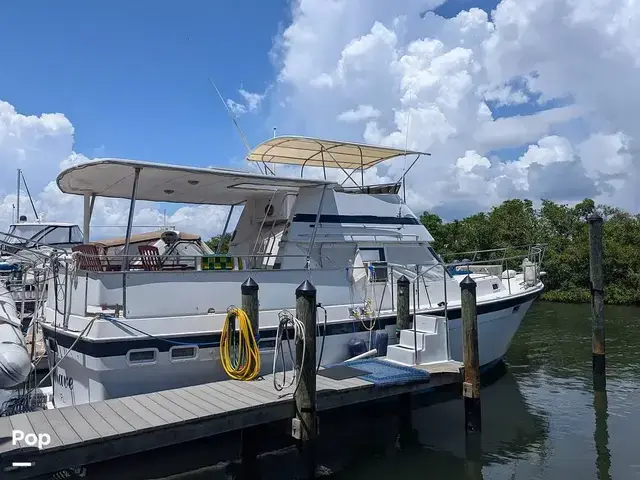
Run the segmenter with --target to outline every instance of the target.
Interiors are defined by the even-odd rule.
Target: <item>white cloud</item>
[[[243,100],[243,104],[227,98],[226,103],[229,109],[236,115],[240,115],[250,112],[257,111],[268,92],[269,88],[262,94],[250,92],[242,88],[241,87],[238,91]]]
[[[636,86],[640,80],[640,44],[637,33],[640,26],[640,5],[624,0],[502,0],[493,13],[491,22],[486,12],[474,7],[448,20],[429,12],[422,19],[418,13],[443,2],[388,2],[384,0],[298,0],[293,3],[291,23],[274,44],[278,77],[274,115],[280,132],[370,142],[431,152],[433,156],[417,163],[408,179],[408,198],[415,209],[434,208],[459,214],[486,208],[510,197],[549,198],[560,201],[575,201],[587,196],[640,212],[640,196],[634,192],[640,169],[637,143],[640,138],[640,127],[635,117],[640,105]],[[399,178],[406,163],[402,160],[368,173],[370,179]],[[508,107],[512,115],[506,118],[494,118],[489,106]],[[546,108],[531,114],[531,106],[518,115],[518,106],[526,104]],[[514,157],[506,148],[519,148],[526,153]],[[552,99],[554,107],[543,107]]]
[[[359,105],[357,108],[348,110],[338,115],[337,120],[343,122],[352,123],[375,118],[379,117],[381,113],[370,105]]]
[[[0,231],[5,231],[14,218],[14,207],[16,203],[16,169],[22,169],[38,213],[42,220],[72,222],[82,225],[82,197],[63,194],[56,185],[55,178],[61,170],[89,160],[83,155],[73,151],[73,126],[63,114],[43,114],[39,116],[26,116],[21,114],[10,104],[0,101]],[[167,223],[181,230],[198,233],[207,238],[221,231],[229,208],[217,206],[183,206],[167,217]],[[95,204],[92,225],[119,226],[115,228],[92,228],[92,237],[118,236],[124,234],[128,213],[128,201],[124,200],[98,198]],[[147,202],[137,202],[134,223],[140,225],[163,225],[164,213],[157,209],[154,204]],[[21,190],[20,212],[32,220],[36,219],[23,186]]]

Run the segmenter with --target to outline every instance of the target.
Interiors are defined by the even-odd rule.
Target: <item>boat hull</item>
[[[59,330],[55,331],[51,326],[43,325],[45,340],[50,367],[59,362],[53,377],[55,406],[80,404],[108,399],[224,380],[228,378],[220,363],[220,351],[216,343],[220,333],[216,332],[198,336],[201,344],[208,343],[212,345],[197,349],[196,358],[182,359],[172,358],[172,350],[180,347],[176,340],[162,339],[153,361],[145,363],[132,363],[128,354],[108,356],[109,343],[118,343],[117,347],[122,350],[122,342],[129,351],[139,350],[160,339],[139,338],[125,341],[121,340],[96,342],[89,347],[78,348],[76,344],[71,352],[67,350],[77,338]],[[525,314],[540,291],[494,303],[497,308],[489,308],[485,305],[478,305],[479,354],[481,366],[489,366],[503,358]],[[324,365],[339,363],[349,358],[349,342],[354,339],[361,339],[370,347],[373,331],[362,330],[361,321],[331,322],[326,329],[326,336],[317,336],[317,351],[320,363]],[[462,361],[462,326],[458,310],[450,309],[449,336],[451,356],[454,360]],[[261,330],[260,352],[261,356],[261,374],[272,373],[275,338],[269,329]],[[396,317],[388,317],[380,320],[380,329],[388,334],[390,344],[396,344]],[[433,310],[420,313],[435,314],[441,313]],[[286,345],[285,354],[288,358],[288,350]],[[292,367],[287,361],[287,369]]]

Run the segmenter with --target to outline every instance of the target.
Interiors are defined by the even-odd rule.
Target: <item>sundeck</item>
[[[387,359],[406,364],[438,362],[451,358],[462,360],[459,281],[464,277],[441,262],[429,244],[434,240],[400,195],[406,173],[422,154],[391,148],[297,137],[276,137],[258,146],[247,157],[268,172],[276,163],[301,166],[301,179],[214,168],[196,168],[118,159],[103,159],[74,166],[59,174],[57,184],[64,193],[84,196],[85,248],[62,260],[50,286],[43,327],[54,383],[56,407],[226,379],[220,360],[220,339],[228,307],[241,304],[240,285],[249,277],[259,285],[260,313],[259,345],[264,373],[270,369],[281,311],[295,309],[294,289],[306,279],[314,283],[325,315],[318,320],[323,365],[342,361],[350,356],[349,344],[356,340],[373,348],[377,338],[389,338]],[[505,252],[490,262],[469,261],[467,266],[477,283],[480,364],[486,367],[501,359],[532,301],[543,291],[538,273],[543,249],[532,246],[517,261]],[[203,252],[171,255],[158,248],[131,249],[133,213],[136,200],[229,206],[228,225],[234,208],[243,207],[226,254]],[[131,199],[127,230],[117,268],[107,265],[105,255],[91,245],[89,229],[93,202],[97,196]],[[381,161],[398,157],[412,157],[401,178],[385,185],[365,185],[365,171]],[[401,276],[411,282],[411,309],[415,330],[396,332],[396,288]],[[330,167],[345,172],[342,184],[326,178]],[[306,167],[319,167],[319,178],[303,178]],[[177,239],[170,233],[162,241],[168,246]],[[515,271],[525,257],[523,272]],[[64,299],[53,294],[64,288]]]

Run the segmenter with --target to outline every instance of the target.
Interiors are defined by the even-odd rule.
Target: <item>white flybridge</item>
[[[220,169],[193,168],[115,159],[105,159],[77,165],[62,172],[57,179],[61,191],[85,197],[84,232],[88,242],[91,207],[96,196],[131,199],[124,251],[131,255],[121,258],[116,269],[106,267],[108,260],[77,252],[62,262],[50,285],[43,328],[53,381],[55,407],[227,379],[220,358],[220,341],[228,307],[241,304],[241,284],[250,277],[259,285],[260,313],[259,345],[264,374],[270,371],[282,309],[295,310],[295,288],[308,278],[315,285],[324,314],[318,321],[320,363],[327,365],[350,358],[354,344],[384,350],[384,338],[390,339],[387,359],[406,364],[437,362],[451,358],[461,361],[460,272],[443,264],[430,245],[433,238],[398,194],[407,171],[395,184],[364,185],[364,171],[384,160],[406,155],[419,157],[420,153],[373,146],[296,137],[274,137],[255,148],[247,158],[269,170],[269,163],[301,166],[301,179]],[[147,251],[129,249],[135,200],[222,205],[243,208],[227,252],[222,255],[152,255]],[[538,276],[541,251],[529,249],[522,273],[507,269],[503,258],[478,267],[477,261],[465,261],[477,284],[480,362],[484,367],[501,360],[531,303],[544,290]],[[411,311],[415,329],[401,331],[396,346],[397,281],[410,282]],[[347,175],[343,184],[326,180],[326,168],[339,168]],[[304,167],[322,167],[325,179],[302,178]],[[66,295],[55,295],[66,285]]]

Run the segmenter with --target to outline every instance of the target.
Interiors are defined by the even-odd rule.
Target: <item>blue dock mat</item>
[[[407,366],[393,364],[387,361],[375,358],[369,359],[356,360],[346,363],[336,365],[353,367],[354,370],[358,370],[369,373],[362,375],[357,375],[357,377],[371,382],[378,386],[398,385],[420,381],[425,382],[431,377],[428,372]],[[331,369],[330,365],[327,370]]]

